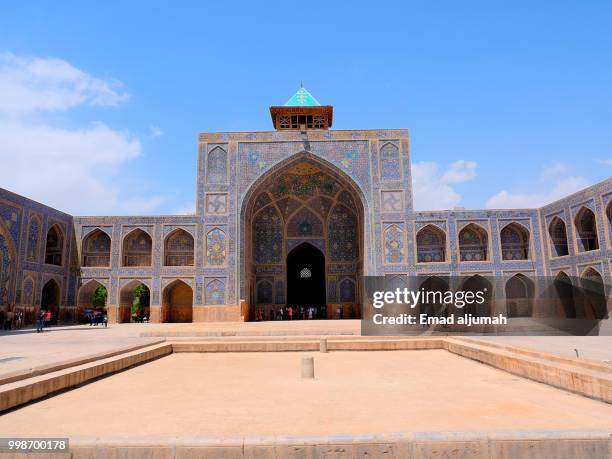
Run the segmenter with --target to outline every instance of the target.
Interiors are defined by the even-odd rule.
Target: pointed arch
[[[369,214],[365,210],[368,205],[362,190],[352,177],[339,166],[319,156],[306,151],[301,151],[278,162],[264,172],[247,187],[240,205],[240,238],[239,242],[240,268],[239,295],[251,306],[256,304],[257,292],[256,282],[259,277],[256,272],[276,272],[282,276],[286,271],[286,258],[290,249],[300,242],[295,239],[309,239],[309,236],[286,237],[289,221],[304,205],[316,215],[323,225],[323,237],[313,236],[317,241],[315,245],[325,252],[326,263],[332,261],[333,254],[339,262],[352,262],[349,273],[362,274],[365,263],[373,263],[371,258],[361,259],[361,253],[369,256],[369,252],[362,252],[364,228],[370,228]],[[339,198],[346,196],[343,191],[349,192],[354,207],[345,217],[341,212],[345,207],[337,207],[346,204]],[[278,225],[259,225],[264,213],[278,216]],[[265,253],[258,241],[262,237],[266,243],[268,239],[272,250],[267,250],[268,256],[263,256],[258,251]],[[338,223],[349,220],[355,223],[352,227],[330,224],[330,219]],[[336,279],[327,279],[330,286],[337,286]],[[304,225],[302,230],[308,233],[311,229]],[[340,252],[349,252],[350,259]]]
[[[151,266],[152,258],[152,240],[150,235],[138,227],[127,234],[123,240],[122,249],[122,266],[131,267],[142,267]]]
[[[107,233],[98,228],[88,234],[83,238],[82,247],[82,266],[87,267],[110,267],[111,239]]]
[[[403,263],[405,251],[404,246],[404,230],[397,224],[391,224],[385,229],[383,234],[385,262],[388,264]]]
[[[585,318],[590,319],[604,319],[608,318],[606,294],[603,279],[600,273],[593,267],[588,267],[583,272],[580,278],[580,282],[583,294],[581,297],[583,304],[583,308]]]
[[[47,232],[46,240],[45,259],[45,264],[61,266],[63,265],[63,252],[65,236],[63,231],[58,224],[53,224]]]
[[[24,306],[35,306],[35,287],[36,283],[34,278],[30,275],[26,275],[23,282],[22,291],[22,301],[21,301]]]
[[[0,306],[9,304],[10,300],[10,295],[12,291],[15,279],[16,259],[16,253],[12,237],[1,219],[0,220]]]
[[[401,168],[399,150],[398,146],[390,142],[385,142],[380,148],[380,172],[382,180],[401,180]]]
[[[126,284],[120,289],[119,302],[119,309],[117,319],[118,323],[129,323],[135,318],[141,320],[150,317],[150,302],[151,292],[150,287],[145,281],[138,279],[133,279]],[[135,314],[132,314],[133,310]]]
[[[524,226],[513,221],[501,229],[500,234],[500,238],[503,260],[525,260],[529,259],[529,251],[530,237],[529,230]]]
[[[488,260],[488,232],[482,227],[474,223],[469,223],[459,232],[458,237],[459,241],[460,261],[484,261]]]
[[[564,271],[561,271],[556,274],[553,284],[558,305],[558,315],[564,318],[577,318],[576,310],[574,286],[571,279]]]
[[[438,262],[442,262],[446,261],[445,252],[446,254],[446,234],[442,229],[435,225],[431,224],[427,224],[417,232],[416,238],[417,242],[417,262],[421,263]]]
[[[51,319],[50,323],[53,325],[57,324],[59,315],[61,296],[61,290],[59,285],[55,279],[49,279],[44,285],[42,290],[40,308],[43,310],[51,312]]]
[[[566,227],[565,223],[559,216],[554,216],[549,225],[549,232],[551,244],[551,248],[552,256],[555,257],[565,256],[569,254]]]
[[[177,228],[166,236],[164,243],[164,266],[194,266],[194,238],[190,233],[181,228]]]
[[[227,183],[228,172],[227,157],[227,151],[222,147],[217,145],[208,152],[206,166],[206,173],[207,183],[212,184],[223,184]]]
[[[77,296],[77,306],[81,309],[105,309],[108,295],[108,290],[106,286],[97,280],[91,279],[79,288]],[[97,291],[101,294],[96,295]]]
[[[356,303],[356,285],[355,280],[349,277],[345,277],[339,281],[339,298],[341,303]]]
[[[576,232],[576,238],[579,252],[593,251],[599,249],[599,244],[597,232],[597,228],[595,215],[592,210],[586,207],[582,207],[575,216],[574,221]]]
[[[534,285],[533,281],[526,276],[518,272],[507,280],[505,286],[506,305],[507,311],[507,317],[531,317],[533,313]]]
[[[312,210],[305,206],[303,206],[290,217],[286,226],[286,233],[288,237],[323,237],[323,222]]]
[[[28,261],[37,262],[39,261],[41,235],[42,227],[42,221],[40,217],[36,214],[32,214],[30,218],[28,229],[28,240],[27,255],[26,257]]]
[[[177,279],[172,282],[165,287],[162,293],[162,321],[175,323],[192,322],[193,316],[193,289],[184,281]]]

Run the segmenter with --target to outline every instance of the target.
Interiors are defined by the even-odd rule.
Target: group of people
[[[14,310],[13,308],[9,307],[6,312],[0,310],[0,323],[3,330],[9,330],[18,329],[23,326],[24,314],[22,310]]]
[[[312,306],[283,306],[278,307],[272,306],[268,308],[262,307],[258,307],[255,312],[255,320],[260,321],[269,320],[273,321],[282,320],[312,320],[326,317],[326,310],[325,306],[320,308]]]
[[[85,311],[85,316],[91,327],[92,326],[96,326],[100,325],[106,327],[107,327],[108,323],[108,318],[106,312],[89,309]]]
[[[38,333],[43,332],[45,327],[49,326],[52,319],[52,312],[48,310],[41,309],[38,313],[36,318],[37,332]]]

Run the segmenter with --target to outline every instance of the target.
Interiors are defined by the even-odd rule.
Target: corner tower
[[[275,130],[295,130],[304,131],[314,129],[327,129],[331,128],[333,120],[333,106],[322,106],[302,85],[297,92],[282,106],[270,106],[270,113]]]

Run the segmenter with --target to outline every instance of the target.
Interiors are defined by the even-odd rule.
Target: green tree
[[[149,306],[150,296],[150,292],[147,286],[143,284],[138,285],[134,292],[134,300],[131,309],[131,314],[133,319],[139,318],[144,315],[144,308]]]
[[[100,286],[94,291],[93,300],[93,304],[94,308],[105,308],[108,293],[106,288],[104,286]]]

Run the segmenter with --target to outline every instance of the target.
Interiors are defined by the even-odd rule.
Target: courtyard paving
[[[83,325],[78,326],[52,327],[41,333],[36,333],[35,329],[25,329],[8,332],[0,331],[0,375],[76,358],[80,358],[129,346],[136,346],[156,342],[163,338],[154,335],[180,335],[221,339],[238,339],[245,336],[256,337],[277,336],[360,335],[360,322],[356,320],[344,320],[342,321],[302,321],[288,322],[169,324],[111,324],[106,328]],[[536,337],[513,336],[499,336],[495,337],[473,337],[502,344],[523,347],[569,357],[575,357],[577,348],[580,358],[612,362],[612,336],[581,337],[565,336]]]
[[[612,406],[521,378],[440,350],[421,351],[305,353],[314,356],[316,380],[300,379],[301,352],[205,354],[174,354],[7,413],[0,417],[0,430],[5,436],[16,435],[131,437],[154,436],[200,436],[220,438],[247,436],[358,434],[405,432],[484,432],[537,430],[558,431],[569,429],[604,430],[612,427]]]

